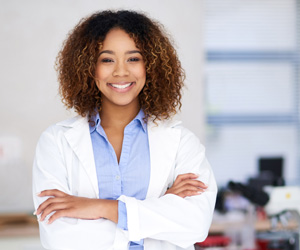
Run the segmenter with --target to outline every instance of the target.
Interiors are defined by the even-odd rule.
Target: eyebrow
[[[104,53],[106,53],[114,55],[116,53],[114,51],[110,50],[103,50],[105,51],[101,51],[99,54],[99,56]],[[138,50],[129,50],[131,51],[126,51],[125,54],[133,54],[137,53],[141,54],[142,53]]]

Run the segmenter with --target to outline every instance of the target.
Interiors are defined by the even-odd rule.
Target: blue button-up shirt
[[[101,124],[101,120],[99,114],[92,118],[95,124],[94,126],[90,125],[90,132],[92,143],[97,174],[99,193],[99,199],[111,199],[115,200],[122,195],[134,197],[140,200],[145,199],[148,188],[150,176],[150,158],[148,138],[147,125],[143,120],[144,114],[141,109],[137,116],[125,127],[121,154],[119,164],[114,149],[109,141]],[[119,200],[118,205],[118,227],[127,230],[127,213],[125,204]],[[143,250],[143,240],[137,242],[131,242],[130,246],[130,250]]]

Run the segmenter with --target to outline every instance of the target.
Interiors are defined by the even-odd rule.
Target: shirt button
[[[118,175],[116,175],[115,178],[116,180],[120,180],[120,176]]]

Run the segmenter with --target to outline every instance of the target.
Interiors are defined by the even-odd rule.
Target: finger
[[[198,175],[197,175],[193,173],[187,173],[185,174],[181,174],[177,176],[175,181],[174,183],[175,185],[180,182],[186,179],[194,179],[198,178]]]
[[[55,212],[52,216],[50,216],[47,222],[47,224],[51,224],[52,223],[56,220],[62,217],[72,217],[71,213],[71,209],[63,209],[65,210],[60,210]]]
[[[173,184],[171,188],[169,188],[166,192],[166,194],[174,194],[178,195],[178,193],[179,193],[186,189],[188,186],[195,187],[194,190],[197,190],[201,192],[205,191],[207,187],[204,183],[198,180],[192,179],[187,179],[180,182],[176,183]]]
[[[52,204],[51,204],[42,212],[40,217],[39,220],[42,221],[50,214],[54,212],[56,213],[57,212],[61,210],[64,210],[69,209],[69,205],[66,203],[54,203]]]
[[[60,197],[64,197],[69,195],[59,190],[55,189],[50,189],[52,190],[46,190],[42,191],[36,195],[40,196],[39,197],[49,196]]]
[[[184,186],[187,185],[191,185],[202,189],[206,189],[207,187],[204,183],[198,180],[189,179],[185,179],[187,180],[184,180],[176,184],[174,183],[173,187],[175,188],[179,188]]]
[[[36,215],[38,215],[42,213],[49,205],[56,203],[64,202],[65,199],[61,198],[57,198],[53,197],[55,198],[48,198],[47,200],[40,204],[40,205],[36,211]]]
[[[198,178],[198,175],[193,173],[187,173],[183,174],[180,174],[175,178],[178,179],[181,181],[187,179],[193,179]]]
[[[199,180],[188,180],[185,182],[191,185],[193,185],[202,189],[207,189],[208,187],[206,184]]]
[[[47,200],[40,204],[37,210],[36,211],[36,215],[39,215],[47,206],[53,202],[55,202],[55,199],[57,198],[48,198]]]
[[[205,191],[202,189],[192,185],[187,184],[183,186],[174,190],[174,193],[177,195],[183,192],[188,191],[194,191],[199,193],[203,193]]]
[[[199,195],[202,193],[200,192],[199,194],[199,191],[186,190],[182,192],[177,195],[183,198],[190,196],[194,196]]]
[[[193,185],[187,184],[179,187],[173,187],[167,190],[166,193],[167,194],[171,194],[180,195],[180,194],[185,192],[187,191],[191,191],[195,192],[199,194],[203,193],[205,190]]]

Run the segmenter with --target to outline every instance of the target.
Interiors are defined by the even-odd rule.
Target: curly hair
[[[123,11],[108,11],[98,12],[86,18],[82,19],[79,23],[71,32],[65,41],[56,61],[56,68],[58,73],[59,87],[59,92],[65,105],[68,109],[74,108],[77,113],[82,116],[90,116],[101,110],[101,93],[96,85],[95,75],[95,71],[100,48],[108,32],[114,28],[119,28],[123,30],[135,41],[137,48],[139,48],[145,62],[146,72],[146,83],[139,95],[139,103],[145,114],[146,119],[151,118],[161,120],[168,119],[177,112],[177,108],[181,109],[181,91],[185,76],[176,52],[164,30],[161,24],[148,18],[146,15],[133,11],[121,10]]]

